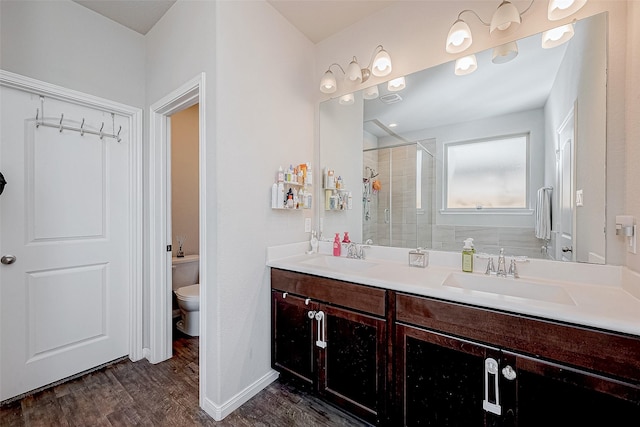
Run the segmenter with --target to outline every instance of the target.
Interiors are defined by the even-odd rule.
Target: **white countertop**
[[[267,265],[271,267],[315,275],[397,291],[550,319],[640,336],[640,275],[624,267],[593,265],[534,260],[519,265],[520,279],[491,277],[491,279],[505,281],[506,286],[534,286],[538,283],[543,288],[555,289],[571,297],[562,302],[550,302],[524,297],[504,295],[443,285],[448,278],[458,277],[468,282],[490,279],[482,272],[487,261],[476,259],[474,273],[461,273],[459,254],[434,251],[429,251],[429,265],[425,268],[409,267],[408,262],[408,249],[375,247],[368,249],[366,260],[347,260],[352,263],[367,263],[361,268],[333,268],[325,264],[321,257],[329,257],[330,245],[321,245],[319,254],[306,254],[307,242],[268,248]]]

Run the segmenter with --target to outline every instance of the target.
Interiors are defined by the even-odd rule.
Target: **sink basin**
[[[379,264],[363,260],[340,257],[328,256],[319,256],[306,261],[302,261],[301,264],[311,265],[317,267],[321,267],[338,271],[361,272],[369,269]]]
[[[467,290],[476,293],[491,294],[559,304],[571,305],[575,305],[575,303],[568,293],[560,286],[532,282],[520,279],[507,278],[473,274],[461,273],[450,273],[443,282],[443,286]]]

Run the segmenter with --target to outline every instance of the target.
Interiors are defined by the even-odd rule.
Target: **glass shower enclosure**
[[[432,247],[432,229],[435,213],[433,209],[435,193],[435,163],[429,140],[388,147],[365,149],[363,153],[363,241],[371,240],[375,245],[411,248],[421,247],[427,249]]]

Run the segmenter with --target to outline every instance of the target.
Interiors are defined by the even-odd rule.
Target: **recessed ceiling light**
[[[398,123],[390,123],[388,126],[391,128],[399,126],[396,124]]]

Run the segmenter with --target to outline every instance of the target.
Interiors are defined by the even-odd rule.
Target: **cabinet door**
[[[517,392],[517,423],[518,427],[551,426],[637,426],[640,419],[640,383],[630,384],[561,365],[511,353],[505,351],[502,364],[513,366],[516,372]]]
[[[307,304],[308,300],[278,291],[273,289],[272,294],[272,367],[281,372],[294,375],[310,384],[314,384],[315,368],[313,330],[316,321],[309,317],[310,312],[314,314],[318,306],[312,302]]]
[[[320,350],[319,392],[328,400],[364,419],[378,425],[382,416],[385,386],[386,360],[386,323],[384,319],[330,306],[320,305],[320,309],[324,314],[324,322],[326,347]]]
[[[449,336],[413,327],[397,324],[396,329],[396,387],[401,419],[396,423],[405,426],[494,426],[501,425],[503,417],[485,410],[485,405],[502,407],[501,397],[496,386],[497,374],[485,375],[487,361],[499,361],[499,350]]]

